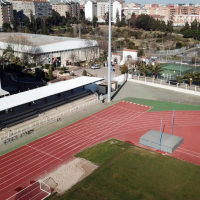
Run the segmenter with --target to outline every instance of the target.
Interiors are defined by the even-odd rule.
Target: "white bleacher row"
[[[68,103],[59,107],[52,109],[41,114],[37,117],[22,123],[16,125],[12,127],[7,128],[0,131],[0,143],[4,143],[6,142],[13,141],[14,139],[22,137],[24,134],[28,134],[34,132],[34,130],[38,128],[46,125],[53,122],[54,121],[58,121],[62,118],[68,116],[81,110],[92,105],[94,105],[100,102],[101,102],[96,95],[90,95],[90,96],[80,99],[71,103]]]

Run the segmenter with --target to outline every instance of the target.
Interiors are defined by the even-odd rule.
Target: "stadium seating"
[[[7,127],[7,128],[23,122],[31,119],[36,117],[40,114],[52,109],[58,107],[65,105],[68,103],[71,103],[82,99],[86,99],[87,102],[87,97],[93,96],[93,94],[90,90],[86,90],[84,91],[70,96],[53,102],[53,103],[51,102],[44,105],[40,106],[36,108],[30,109],[24,112],[22,112],[18,114],[13,114],[13,115],[6,118],[0,119],[0,130],[1,130]]]

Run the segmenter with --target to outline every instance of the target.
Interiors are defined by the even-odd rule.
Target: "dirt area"
[[[51,173],[47,176],[42,179],[45,180],[49,178],[49,177],[53,178],[56,183],[58,183],[58,185],[56,188],[56,192],[60,193],[61,194],[68,190],[69,189],[78,182],[80,181],[89,175],[95,170],[99,167],[98,166],[89,161],[82,158],[75,158],[75,159],[68,163],[59,167],[58,169]]]

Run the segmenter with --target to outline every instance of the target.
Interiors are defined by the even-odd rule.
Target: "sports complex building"
[[[33,62],[45,64],[50,63],[56,58],[56,62],[54,64],[58,66],[64,66],[69,62],[73,63],[93,60],[99,57],[99,46],[96,40],[87,40],[83,39],[66,37],[52,36],[36,34],[16,33],[0,33],[0,57],[4,50],[9,46],[13,49],[16,56],[21,56],[28,55],[31,63]]]

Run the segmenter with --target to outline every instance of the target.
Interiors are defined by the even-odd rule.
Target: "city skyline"
[[[183,0],[185,1],[181,0],[177,0],[175,1],[171,0],[167,1],[159,0],[154,0],[156,1],[152,0],[151,2],[148,0],[143,0],[142,2],[133,0],[127,0],[124,2],[128,3],[132,3],[130,2],[136,3],[140,3],[142,6],[146,4],[151,4],[156,3],[168,5],[166,4],[183,4],[188,3],[195,4],[199,3],[200,4],[197,0],[190,0],[192,1]]]

